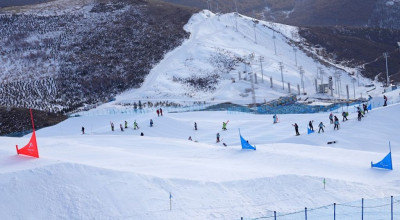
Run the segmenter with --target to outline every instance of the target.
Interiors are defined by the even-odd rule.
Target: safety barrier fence
[[[400,197],[390,197],[375,199],[362,199],[358,201],[343,203],[336,203],[324,206],[313,208],[305,208],[301,210],[286,213],[273,211],[267,211],[267,215],[261,217],[251,218],[240,217],[241,220],[259,220],[263,219],[280,220],[351,220],[387,220],[400,219]]]

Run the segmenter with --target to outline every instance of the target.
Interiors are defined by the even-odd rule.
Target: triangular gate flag
[[[255,145],[254,147],[251,145],[241,136],[240,130],[239,128],[239,132],[242,148],[243,149],[247,149],[256,150],[256,149]]]
[[[392,163],[391,151],[390,142],[389,143],[390,151],[385,158],[383,158],[380,162],[373,164],[375,163],[371,162],[371,168],[379,168],[384,169],[393,170]]]
[[[367,110],[372,110],[372,105],[370,103],[367,108]]]
[[[308,129],[308,134],[314,133],[314,130],[311,130],[309,127]]]
[[[39,156],[37,144],[35,130],[34,126],[34,122],[31,108],[30,110],[30,113],[32,122],[33,132],[30,140],[28,144],[24,147],[20,149],[18,149],[18,145],[16,145],[17,154],[20,154],[29,156],[39,158]]]

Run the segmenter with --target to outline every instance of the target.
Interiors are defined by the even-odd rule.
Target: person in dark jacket
[[[309,121],[309,127],[311,131],[314,131],[313,126],[313,121]]]
[[[300,134],[298,130],[298,126],[297,123],[291,125],[295,127],[296,136],[299,136]]]

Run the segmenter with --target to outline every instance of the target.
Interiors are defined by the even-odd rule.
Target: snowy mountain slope
[[[342,122],[340,131],[334,131],[328,120],[328,114],[298,115],[279,115],[280,123],[272,124],[272,115],[233,114],[222,112],[165,113],[161,118],[155,114],[129,115],[88,116],[71,118],[57,125],[37,131],[41,159],[33,159],[15,155],[15,144],[23,145],[30,138],[0,138],[0,190],[2,194],[0,198],[0,210],[4,219],[33,218],[60,219],[237,219],[241,216],[261,216],[272,210],[283,212],[301,210],[306,206],[310,208],[337,202],[353,201],[362,198],[374,198],[400,194],[398,156],[400,142],[395,125],[400,122],[396,116],[400,109],[399,104],[375,109],[359,122],[351,112],[348,122]],[[370,168],[370,161],[378,161],[388,153],[388,139],[392,144],[394,170],[389,172]],[[314,120],[314,127],[320,120],[326,124],[325,133],[306,135],[305,130],[309,120]],[[243,136],[258,147],[256,151],[244,151],[240,149],[238,133],[239,127]],[[221,134],[222,142],[228,143],[228,148],[214,142],[217,131]],[[300,126],[301,136],[295,137],[292,125],[296,121]],[[127,119],[130,128],[121,133],[118,128]],[[229,119],[228,131],[221,131],[221,123]],[[134,130],[130,127],[135,119],[141,130]],[[169,192],[173,195],[172,211],[169,211]],[[109,121],[113,121],[117,128],[114,132],[110,131]],[[87,134],[79,135],[81,126],[85,126]],[[155,127],[148,127],[149,119],[154,119]],[[324,191],[322,181],[326,177],[328,187]],[[338,140],[336,145],[327,145],[326,141]],[[199,131],[193,131],[194,120],[198,125]],[[187,141],[188,135],[199,142]],[[139,136],[140,131],[144,133],[144,137]],[[22,206],[26,212],[20,212]]]
[[[205,10],[193,16],[184,29],[190,33],[190,37],[179,47],[167,54],[161,62],[155,66],[147,77],[141,88],[128,91],[117,96],[117,103],[131,103],[138,100],[167,100],[177,102],[184,100],[215,102],[231,102],[245,104],[252,103],[250,73],[254,73],[258,76],[255,88],[256,101],[260,103],[266,101],[289,94],[287,82],[291,84],[291,93],[298,94],[297,85],[299,85],[303,94],[299,65],[304,69],[304,90],[308,97],[322,97],[316,93],[315,79],[318,78],[318,84],[327,83],[329,76],[334,76],[335,71],[340,73],[342,82],[340,92],[335,93],[334,98],[346,96],[345,85],[352,87],[351,78],[347,72],[356,71],[350,68],[345,68],[346,72],[333,65],[325,66],[317,62],[299,49],[296,54],[293,50],[295,44],[302,44],[302,40],[299,36],[296,27],[260,21],[242,16],[236,17],[234,13],[218,15]],[[279,62],[284,65],[283,76],[286,87],[283,91]],[[367,89],[362,87],[356,87],[356,98],[361,93],[365,93]],[[361,85],[370,84],[369,80],[361,79]],[[275,55],[274,36],[277,50],[277,55]],[[270,76],[274,82],[271,89]],[[260,56],[263,57],[263,62],[259,61]],[[318,73],[324,71],[324,76]],[[238,30],[236,33],[236,21]],[[241,79],[239,81],[239,71]],[[295,57],[298,65],[296,66]]]

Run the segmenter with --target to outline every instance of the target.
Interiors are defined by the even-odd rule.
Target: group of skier
[[[333,124],[334,126],[334,130],[339,130],[340,126],[339,118],[335,115],[332,114],[334,113],[330,113],[329,118],[330,124]],[[366,103],[362,104],[362,108],[358,107],[357,106],[358,120],[361,121],[361,118],[364,117],[365,113],[368,113],[368,107]],[[348,120],[347,116],[350,114],[344,110],[342,113],[342,120],[343,122]],[[318,133],[320,133],[322,131],[324,134],[324,130],[325,124],[324,126],[323,122],[320,122],[318,126],[319,128]],[[292,124],[293,127],[294,125],[296,136],[300,135],[299,131],[299,127],[296,122],[295,124]],[[310,131],[314,132],[313,123],[313,121],[309,121],[308,127],[310,130]],[[275,122],[275,114],[274,116],[274,124]]]

